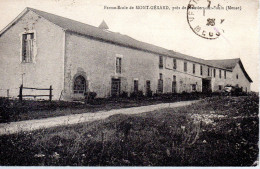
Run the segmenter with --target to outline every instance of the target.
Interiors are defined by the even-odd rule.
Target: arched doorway
[[[86,92],[87,88],[87,83],[85,78],[81,75],[80,75],[76,77],[74,81],[73,90],[74,94],[84,94]]]

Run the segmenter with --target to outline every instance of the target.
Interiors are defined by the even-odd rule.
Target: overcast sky
[[[222,15],[225,20],[223,24],[224,34],[217,39],[213,40],[207,40],[196,35],[189,26],[187,20],[187,10],[139,10],[135,9],[131,10],[112,10],[104,9],[104,6],[111,7],[120,5],[123,6],[152,5],[166,5],[170,7],[180,7],[188,5],[189,0],[160,0],[160,2],[153,0],[133,0],[129,1],[125,0],[7,0],[0,0],[0,29],[2,29],[16,17],[19,13],[23,11],[25,7],[30,7],[55,14],[75,20],[95,26],[98,26],[104,19],[111,31],[128,35],[136,39],[179,52],[203,59],[225,59],[240,58],[246,70],[253,81],[251,89],[258,92],[259,66],[259,39],[257,18],[258,0],[218,0],[222,5],[241,6],[242,10],[223,11]]]

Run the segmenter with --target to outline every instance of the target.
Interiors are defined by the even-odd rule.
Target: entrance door
[[[151,92],[151,87],[150,80],[147,80],[146,83],[146,96],[148,96]]]
[[[172,84],[172,93],[177,93],[177,89],[176,80],[176,76],[174,74]]]
[[[176,81],[173,81],[172,84],[172,93],[177,93],[177,90]]]
[[[211,92],[211,80],[206,79],[202,79],[202,92],[206,93]]]
[[[120,79],[116,79],[112,78],[111,85],[111,93],[112,97],[115,97],[120,95],[120,91],[121,81]]]

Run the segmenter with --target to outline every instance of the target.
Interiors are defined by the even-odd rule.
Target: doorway
[[[121,79],[117,79],[113,78],[111,80],[111,96],[114,97],[118,97],[120,95],[121,85]]]
[[[146,83],[146,96],[149,96],[151,93],[151,84],[150,80],[147,80]]]
[[[172,93],[177,93],[177,88],[176,77],[177,76],[173,75],[172,88]]]
[[[202,79],[202,92],[204,93],[208,93],[212,91],[211,88],[211,80],[207,79]]]

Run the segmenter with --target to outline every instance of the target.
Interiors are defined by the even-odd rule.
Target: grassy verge
[[[197,104],[185,107],[173,109],[164,109],[159,111],[149,112],[137,115],[115,115],[104,120],[64,127],[55,128],[23,133],[0,137],[0,165],[49,165],[92,166],[250,166],[257,160],[258,154],[258,135],[259,127],[258,116],[259,98],[256,96],[247,96],[245,97],[220,97],[208,98]]]
[[[50,102],[48,101],[42,101],[24,100],[22,103],[17,100],[11,100],[4,98],[0,98],[0,123],[2,123],[26,120],[38,119],[50,117],[62,116],[72,114],[78,114],[91,112],[104,111],[114,109],[126,108],[131,107],[144,106],[154,104],[173,102],[188,100],[193,100],[198,99],[202,96],[198,94],[189,95],[191,94],[174,94],[176,95],[168,94],[164,94],[166,95],[155,97],[149,97],[151,98],[146,97],[136,98],[118,98],[98,99],[94,100],[91,104],[84,104],[75,102],[55,101]]]

